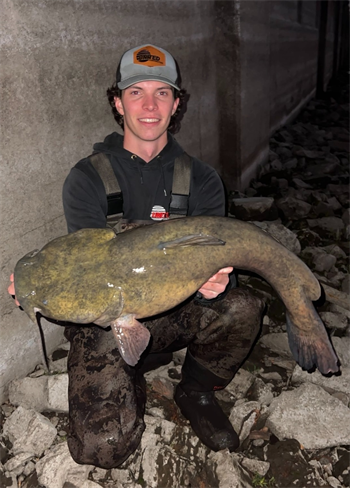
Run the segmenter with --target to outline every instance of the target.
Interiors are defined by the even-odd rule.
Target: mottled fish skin
[[[324,327],[312,303],[320,297],[321,289],[318,281],[306,265],[295,255],[255,225],[229,218],[199,216],[167,221],[131,230],[116,236],[110,229],[83,229],[75,233],[56,239],[47,245],[33,257],[25,257],[16,264],[15,275],[16,295],[22,307],[33,320],[33,308],[50,318],[84,324],[92,322],[102,326],[112,325],[119,349],[127,363],[134,365],[147,344],[144,327],[136,320],[161,313],[174,307],[196,292],[203,284],[221,268],[230,266],[254,272],[266,279],[280,296],[287,310],[287,323],[290,346],[295,358],[302,367],[309,369],[316,365],[323,374],[339,371],[338,361]]]

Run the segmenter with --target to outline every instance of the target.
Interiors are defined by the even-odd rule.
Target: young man
[[[238,437],[216,400],[214,391],[225,387],[231,380],[248,354],[258,332],[263,305],[260,300],[237,288],[226,290],[232,268],[224,268],[201,287],[198,294],[179,307],[158,317],[143,321],[151,333],[151,343],[136,367],[129,367],[120,356],[111,332],[94,325],[87,327],[71,325],[66,327],[66,337],[71,343],[68,365],[69,381],[70,431],[68,442],[72,456],[79,463],[96,465],[106,469],[119,466],[138,446],[144,429],[145,389],[142,373],[171,359],[170,353],[187,346],[187,353],[182,372],[182,379],[176,390],[175,401],[201,441],[215,451],[228,448],[232,451],[239,446]],[[107,93],[115,118],[124,130],[124,136],[114,133],[106,137],[105,141],[94,145],[94,153],[105,155],[120,186],[123,198],[123,221],[127,223],[146,224],[168,217],[172,207],[172,190],[175,161],[184,157],[184,151],[169,132],[175,126],[185,91],[181,89],[179,72],[174,58],[165,50],[152,45],[142,45],[123,53],[118,67],[116,83]],[[72,169],[65,182],[63,190],[63,202],[69,233],[86,227],[103,228],[107,223],[108,203],[104,182],[97,170],[92,156],[82,160]],[[224,215],[225,208],[224,190],[220,179],[214,169],[195,158],[191,158],[190,189],[187,201],[187,215]]]

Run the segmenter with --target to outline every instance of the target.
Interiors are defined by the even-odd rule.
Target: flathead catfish
[[[262,230],[252,224],[230,218],[198,216],[171,220],[142,227],[116,235],[111,229],[83,229],[50,242],[40,250],[25,255],[15,266],[14,280],[17,299],[26,313],[34,322],[38,312],[44,317],[81,324],[93,323],[105,327],[111,325],[121,355],[128,364],[135,365],[149,342],[150,332],[137,320],[159,314],[176,306],[192,295],[221,268],[231,266],[254,272],[267,280],[280,296],[286,308],[287,326],[290,348],[300,366],[308,370],[315,366],[324,374],[338,371],[338,362],[324,326],[312,303],[320,297],[321,291],[320,284],[306,265],[295,255]]]

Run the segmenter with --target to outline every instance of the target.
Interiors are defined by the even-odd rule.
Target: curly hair
[[[167,130],[173,134],[177,133],[180,130],[181,122],[185,108],[188,98],[189,98],[185,89],[177,90],[173,88],[174,99],[180,98],[178,106],[175,112],[171,117],[169,125]],[[122,91],[118,88],[116,83],[111,87],[107,89],[107,96],[109,103],[111,107],[114,118],[120,127],[124,130],[124,117],[116,110],[115,104],[114,97],[121,98]]]

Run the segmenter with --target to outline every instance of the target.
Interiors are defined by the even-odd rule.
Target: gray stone
[[[63,442],[53,447],[44,457],[37,462],[36,467],[39,483],[48,488],[62,488],[66,480],[74,486],[81,487],[88,477],[89,472],[91,471],[93,467],[88,465],[79,465],[73,460],[69,452],[68,447],[66,442]]]
[[[256,401],[263,405],[269,405],[274,397],[273,392],[272,394],[273,385],[266,383],[262,380],[257,377],[254,383],[250,392],[250,398],[252,401]]]
[[[329,271],[333,268],[336,263],[337,259],[336,257],[328,253],[321,248],[307,247],[301,252],[300,256],[302,259],[312,270],[320,272],[325,272]]]
[[[345,226],[341,218],[335,217],[324,217],[317,219],[308,219],[307,222],[311,229],[316,229],[317,233],[323,232],[326,236],[334,238],[337,240],[340,240],[340,237]]]
[[[12,450],[14,454],[25,452],[33,453],[38,456],[41,456],[45,450],[51,446],[57,434],[57,430],[48,419],[39,413],[32,410],[27,410],[20,406],[15,411],[6,421],[3,429],[4,435],[8,436],[13,445]]]
[[[273,237],[280,243],[292,252],[298,255],[301,250],[301,245],[296,234],[280,223],[275,221],[275,222],[254,222],[253,223],[267,232]]]
[[[345,226],[346,226],[350,224],[350,208],[348,208],[343,212],[342,217],[342,221],[343,221]]]
[[[296,439],[306,449],[321,449],[341,445],[347,445],[350,441],[350,410],[340,401],[329,394],[321,387],[309,383],[302,385],[298,388],[292,391],[286,391],[272,401],[269,410],[269,415],[265,425],[281,440],[286,439]]]
[[[240,369],[237,373],[233,379],[225,389],[225,391],[229,393],[234,398],[239,399],[244,398],[247,392],[255,380],[254,375],[243,369]]]
[[[334,256],[338,259],[346,258],[346,254],[339,246],[335,244],[330,244],[332,245],[325,246],[321,249],[323,249],[328,253]]]
[[[50,375],[41,376],[37,378],[31,378],[29,377],[12,381],[9,387],[9,397],[11,402],[15,405],[20,405],[26,408],[32,408],[39,412],[45,411],[68,412],[68,374]]]
[[[210,464],[218,479],[218,485],[214,488],[252,488],[249,477],[243,472],[239,465],[239,461],[240,459],[237,454],[224,451],[217,452],[211,452],[208,457],[208,461]]]
[[[295,385],[299,385],[305,383],[311,383],[323,387],[328,393],[341,392],[350,395],[350,367],[344,365],[341,369],[341,375],[328,377],[324,376],[317,370],[312,373],[308,373],[307,371],[304,371],[297,365],[293,373],[292,378],[292,383]]]
[[[21,452],[13,457],[8,461],[5,463],[4,468],[8,471],[17,476],[19,476],[23,471],[25,467],[25,464],[32,460],[34,456],[33,452]]]
[[[267,348],[272,351],[286,358],[293,358],[289,345],[288,340],[287,333],[274,333],[268,334],[263,336],[259,341],[262,346]]]
[[[293,182],[296,186],[297,188],[312,189],[312,185],[309,184],[298,178],[293,178]]]
[[[310,212],[311,208],[310,204],[302,200],[297,199],[291,196],[287,196],[276,201],[277,206],[283,213],[286,219],[297,220],[305,218]]]
[[[297,168],[298,162],[297,158],[293,158],[287,161],[283,164],[283,168],[289,170]]]
[[[339,210],[343,207],[342,206],[339,201],[338,201],[336,197],[332,197],[328,199],[328,203],[334,212],[335,211]],[[346,222],[343,223],[347,224],[346,223]],[[344,221],[344,219],[342,220]]]
[[[248,198],[241,198],[233,199],[231,203],[230,209],[230,213],[239,219],[247,221],[256,220],[260,221],[265,220],[275,220],[278,216],[278,212],[276,207],[274,203],[274,199],[265,197],[252,197]]]
[[[320,316],[326,327],[333,329],[337,329],[342,330],[346,329],[349,323],[347,318],[345,315],[335,312],[326,311],[324,312],[320,312]]]
[[[344,292],[348,294],[350,294],[350,275],[348,274],[344,279],[342,282],[341,289]]]
[[[260,475],[261,476],[265,476],[270,468],[270,463],[254,459],[246,458],[246,457],[242,459],[241,464],[244,468],[248,469],[251,473],[256,474],[256,473]]]
[[[259,373],[259,377],[260,375],[262,378],[267,380],[281,382],[282,380],[282,379],[281,375],[277,372],[270,372],[268,373]]]
[[[231,411],[229,418],[230,422],[240,438],[240,442],[243,442],[244,440],[249,434],[251,428],[254,424],[257,418],[261,408],[261,403],[257,401],[249,401],[234,406]],[[248,422],[248,429],[243,426]]]
[[[332,342],[335,349],[342,365],[350,367],[350,337],[332,337]]]

